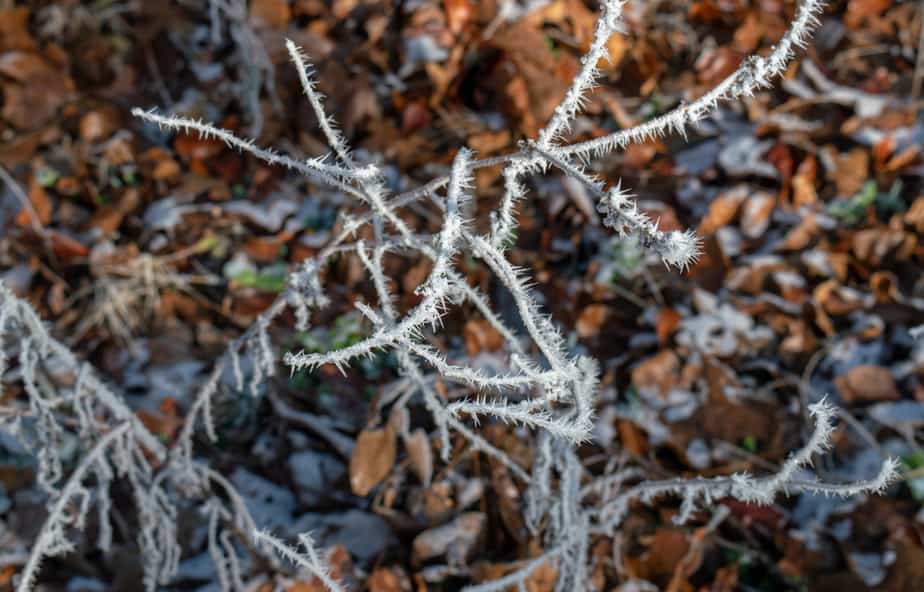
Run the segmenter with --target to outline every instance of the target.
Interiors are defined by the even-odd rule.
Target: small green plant
[[[911,454],[902,457],[902,463],[906,476],[912,477],[905,480],[908,486],[914,499],[919,502],[924,503],[924,469],[924,451],[919,450]],[[918,476],[911,476],[913,474]]]

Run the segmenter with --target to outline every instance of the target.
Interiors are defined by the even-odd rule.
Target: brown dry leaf
[[[365,496],[388,475],[394,464],[396,456],[396,446],[394,429],[387,424],[384,428],[373,430],[363,430],[359,435],[349,463],[350,482],[353,493],[360,496]]]
[[[355,581],[354,568],[352,558],[348,550],[342,545],[338,544],[329,551],[324,558],[326,565],[330,567],[330,577],[339,582],[348,590],[354,589]],[[285,592],[329,592],[329,587],[316,576],[306,581],[301,580],[293,582],[284,588]]]
[[[885,163],[894,152],[897,144],[896,138],[892,135],[888,135],[883,138],[874,144],[871,151],[874,158],[874,167],[877,172],[883,170]]]
[[[466,322],[463,330],[466,346],[467,353],[470,355],[475,355],[484,350],[491,351],[495,351],[499,349],[503,346],[503,338],[500,334],[489,321],[482,319],[474,319]]]
[[[375,569],[369,577],[367,581],[369,592],[403,592],[404,588],[402,585],[402,578],[391,569],[382,567]]]
[[[13,50],[31,50],[36,48],[36,43],[28,32],[30,9],[26,6],[0,10],[0,51]]]
[[[763,192],[759,192],[750,197],[745,203],[742,211],[740,225],[743,234],[749,238],[755,239],[762,236],[769,226],[771,215],[775,207],[776,201],[776,197],[768,193]]]
[[[866,303],[861,294],[854,290],[843,286],[837,281],[832,279],[821,283],[814,289],[812,298],[815,305],[816,317],[816,322],[829,336],[834,334],[835,330],[829,315],[842,316],[864,307]]]
[[[447,556],[447,560],[454,565],[464,565],[483,536],[487,520],[486,514],[479,512],[466,512],[447,524],[426,530],[415,537],[413,544],[413,559],[416,564],[436,557]]]
[[[748,187],[741,185],[720,194],[710,203],[708,212],[701,222],[697,234],[704,235],[713,233],[720,228],[728,225],[736,218],[740,205],[747,199],[748,193]]]
[[[672,350],[663,350],[658,353],[644,360],[632,370],[632,383],[638,390],[645,390],[663,397],[670,393],[681,381],[679,356]]]
[[[815,184],[817,173],[817,163],[814,155],[809,155],[800,163],[796,172],[792,179],[792,205],[796,208],[816,203],[818,199]]]
[[[450,31],[454,34],[459,34],[470,19],[474,9],[473,5],[467,0],[445,0],[444,4],[447,23]]]
[[[814,214],[808,214],[800,221],[798,225],[790,230],[783,239],[777,248],[780,251],[793,251],[800,252],[807,248],[819,234],[819,228]]]
[[[552,561],[546,561],[538,567],[525,579],[526,589],[529,592],[552,592],[558,579],[558,571],[555,565]]]
[[[865,148],[856,148],[848,152],[834,155],[834,160],[836,168],[831,174],[837,187],[838,195],[844,197],[853,196],[859,192],[869,177],[869,154]]]
[[[104,108],[87,112],[80,120],[79,128],[81,138],[87,141],[95,141],[109,136],[120,127],[117,110],[109,108]]]
[[[663,580],[669,578],[673,573],[675,568],[686,554],[690,546],[688,534],[681,528],[659,527],[652,536],[644,537],[642,543],[648,548],[643,554],[635,557],[629,556],[625,557],[627,572],[633,576],[647,580]]]
[[[432,262],[428,259],[424,259],[409,269],[403,276],[401,281],[401,285],[405,293],[413,293],[415,289],[425,281],[432,269]]]
[[[577,320],[575,326],[578,335],[583,338],[590,338],[598,336],[601,328],[608,314],[609,308],[601,304],[593,304],[584,308]]]
[[[783,339],[780,345],[780,352],[790,354],[804,354],[815,350],[817,346],[817,340],[814,334],[803,320],[789,322],[788,330],[789,334]]]
[[[59,66],[54,66],[37,54],[24,51],[9,51],[0,56],[0,74],[17,81],[3,86],[4,101],[1,115],[14,126],[20,130],[36,129],[48,123],[71,97],[74,89],[74,84],[67,72],[62,72]]]
[[[893,401],[899,399],[900,397],[895,381],[890,371],[886,368],[874,365],[861,365],[853,368],[843,375],[835,378],[834,382],[844,400],[849,404],[870,402]]]
[[[882,304],[893,302],[899,297],[898,286],[898,279],[893,273],[886,271],[877,271],[872,274],[869,281],[871,291],[875,298],[877,303]]]
[[[570,54],[562,52],[556,56],[548,46],[543,31],[531,25],[524,19],[499,32],[492,41],[504,54],[505,59],[501,67],[496,67],[485,85],[497,88],[504,97],[504,110],[520,122],[521,131],[528,135],[534,135],[545,121],[551,117],[553,111],[564,95],[571,80],[579,68],[577,62]]]
[[[174,141],[174,148],[177,154],[185,160],[204,160],[220,154],[225,148],[225,144],[220,140],[216,138],[203,138],[195,133],[177,135]]]
[[[61,259],[63,263],[67,263],[72,262],[76,259],[85,259],[89,254],[89,248],[77,240],[67,235],[57,231],[51,230],[47,236],[51,239],[52,249],[56,256]]]
[[[144,424],[146,428],[167,442],[172,441],[173,437],[182,425],[183,422],[176,413],[175,401],[171,398],[167,397],[162,404],[160,410],[156,411],[142,409],[137,412],[138,419]]]
[[[46,226],[50,223],[53,209],[52,203],[44,188],[33,180],[30,186],[28,196],[29,201],[32,207],[32,213],[26,208],[21,208],[15,219],[15,223],[19,226],[24,227],[31,227],[33,223],[33,213],[38,217],[37,223],[42,226]]]
[[[618,68],[629,49],[630,45],[628,39],[623,35],[617,33],[611,36],[607,43],[607,47],[609,55],[609,61],[603,60],[597,66],[602,70]]]
[[[701,54],[694,65],[697,75],[699,81],[708,84],[715,84],[729,76],[738,67],[741,62],[742,56],[729,47],[720,46],[712,49],[708,49]]]
[[[647,453],[649,446],[649,440],[637,425],[626,420],[618,420],[617,427],[621,444],[629,453],[640,457]]]
[[[737,51],[743,54],[751,54],[759,45],[764,33],[764,26],[758,16],[757,11],[749,13],[740,27],[735,32],[732,46]]]
[[[429,487],[433,473],[433,457],[429,439],[425,430],[421,428],[417,428],[406,437],[404,439],[404,445],[408,455],[410,465],[415,474],[425,487]]]
[[[904,215],[904,223],[911,226],[914,231],[920,234],[924,234],[924,197],[918,197],[911,205]]]
[[[917,161],[921,151],[921,147],[917,145],[911,145],[892,157],[885,165],[885,170],[889,172],[898,172]]]
[[[844,20],[845,25],[852,30],[858,30],[868,20],[872,17],[877,17],[892,5],[892,0],[850,0],[848,3]]]
[[[483,154],[494,152],[504,148],[509,145],[511,138],[509,130],[501,130],[496,132],[483,132],[470,136],[468,142],[469,146],[476,151]]]
[[[914,251],[918,241],[917,236],[898,230],[893,230],[878,228],[856,231],[852,237],[852,243],[853,251],[858,260],[874,265],[880,265],[888,257],[893,257],[899,261],[906,260]]]
[[[682,314],[671,308],[662,308],[659,312],[656,321],[656,334],[660,345],[664,346],[676,330],[682,318]]]
[[[286,27],[291,16],[288,0],[252,0],[250,3],[250,10],[249,19],[251,24],[256,28],[265,28],[282,29]]]

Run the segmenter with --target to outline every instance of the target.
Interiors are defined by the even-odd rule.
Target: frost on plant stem
[[[683,270],[695,263],[700,247],[693,232],[664,232],[639,209],[632,193],[589,172],[587,159],[666,133],[678,132],[709,115],[721,101],[745,97],[770,84],[817,25],[822,2],[804,0],[788,32],[768,56],[748,58],[736,72],[702,97],[641,125],[592,140],[566,144],[567,135],[599,79],[599,63],[608,58],[607,41],[619,28],[624,0],[604,0],[592,43],[569,90],[538,138],[524,142],[518,152],[482,160],[460,147],[448,174],[405,193],[391,194],[377,165],[359,161],[325,109],[306,55],[291,41],[286,45],[304,92],[331,152],[305,160],[287,156],[204,122],[137,109],[132,113],[165,129],[213,137],[266,163],[284,166],[350,198],[329,243],[290,273],[285,290],[224,353],[195,393],[176,441],[168,448],[143,427],[123,401],[90,368],[48,335],[32,308],[0,286],[0,334],[17,338],[18,362],[35,428],[46,444],[38,448],[40,484],[50,493],[50,514],[19,585],[20,590],[30,590],[42,558],[69,548],[64,525],[80,527],[95,502],[106,525],[109,482],[124,476],[133,488],[142,526],[138,542],[145,555],[148,590],[169,582],[179,560],[175,520],[180,503],[197,503],[208,520],[208,544],[222,589],[240,589],[247,574],[232,538],[246,535],[253,549],[275,567],[281,557],[314,575],[331,591],[341,591],[309,539],[302,538],[303,553],[261,531],[230,481],[194,455],[193,439],[200,433],[215,441],[219,436],[212,412],[213,402],[225,386],[258,394],[262,383],[275,373],[279,355],[270,331],[286,310],[293,310],[299,331],[310,328],[313,313],[332,304],[325,291],[325,272],[336,259],[356,258],[370,277],[376,297],[354,305],[373,327],[370,335],[356,343],[331,351],[285,352],[281,361],[292,370],[313,371],[326,364],[346,372],[356,360],[384,351],[394,352],[402,378],[399,387],[379,404],[397,411],[419,402],[430,414],[444,461],[451,460],[453,432],[473,450],[495,459],[526,487],[526,524],[544,543],[545,552],[501,579],[470,588],[478,592],[525,586],[525,579],[546,561],[558,566],[557,590],[585,589],[592,537],[612,533],[621,523],[632,499],[647,503],[665,494],[681,497],[680,522],[723,497],[768,504],[777,495],[802,491],[847,495],[882,491],[895,476],[896,462],[888,460],[875,480],[838,486],[799,477],[814,456],[827,450],[833,425],[832,408],[824,402],[811,408],[817,424],[812,438],[773,475],[647,481],[636,466],[591,479],[576,452],[593,430],[599,364],[588,356],[576,355],[533,291],[529,270],[515,266],[507,255],[517,228],[517,204],[528,196],[531,177],[553,171],[579,182],[596,201],[607,227],[660,257],[669,266]],[[435,345],[451,309],[476,310],[503,338],[499,368],[476,368],[463,353]],[[420,301],[407,311],[400,310],[385,270],[384,258],[393,254],[430,261],[431,271],[416,289]],[[470,218],[475,170],[501,165],[504,194],[488,233],[479,233]],[[480,434],[476,427],[486,420],[520,425],[537,433],[536,456],[528,470]],[[512,301],[516,323],[503,319],[489,296],[470,286],[458,262],[465,256],[480,261]],[[77,431],[88,452],[61,487],[67,469],[56,445],[67,428],[58,419],[65,407],[77,420]],[[407,208],[423,201],[438,212],[441,228],[431,234],[412,231]],[[66,387],[49,391],[46,362],[59,360],[74,373]],[[55,508],[76,501],[81,512],[65,516]],[[102,527],[101,546],[110,544],[110,530]],[[213,2],[216,11],[232,4]]]

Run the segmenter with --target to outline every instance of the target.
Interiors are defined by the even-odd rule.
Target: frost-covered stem
[[[450,404],[447,408],[448,412],[454,416],[461,414],[468,414],[477,422],[479,415],[492,416],[509,424],[520,425],[544,430],[558,437],[575,444],[586,441],[593,426],[588,416],[579,416],[577,420],[573,421],[553,416],[551,412],[545,408],[546,401],[527,401],[523,403],[511,405],[506,399],[497,399],[493,400],[482,399],[473,401],[463,401]]]
[[[453,168],[454,174],[449,186],[444,224],[438,238],[438,247],[431,273],[419,290],[424,296],[422,301],[398,323],[384,327],[370,337],[348,347],[325,353],[285,353],[284,362],[295,370],[306,368],[313,369],[325,364],[332,364],[343,372],[350,360],[390,346],[406,336],[417,335],[424,325],[436,325],[441,321],[443,305],[449,294],[448,284],[452,260],[456,255],[464,227],[464,221],[461,215],[461,203],[467,198],[465,192],[469,184],[468,177],[470,173],[467,163],[469,158],[467,151],[459,151]]]
[[[217,441],[217,436],[212,419],[211,406],[212,398],[217,390],[228,363],[238,366],[241,349],[262,331],[266,330],[270,323],[287,308],[287,295],[281,295],[265,310],[259,315],[246,331],[228,345],[224,353],[215,365],[205,383],[199,388],[187,413],[184,424],[176,441],[171,450],[173,460],[180,458],[190,462],[192,458],[192,441],[199,419],[201,419],[207,435],[211,441]]]
[[[331,575],[329,569],[319,556],[310,537],[306,534],[299,535],[299,540],[304,551],[301,553],[297,550],[287,545],[267,532],[258,530],[253,533],[254,540],[260,545],[269,547],[282,557],[293,564],[305,570],[319,579],[329,592],[345,592],[344,588]]]
[[[503,592],[511,588],[509,587],[523,585],[528,577],[540,567],[547,562],[555,560],[563,553],[565,547],[559,547],[544,553],[540,556],[525,562],[524,565],[512,573],[497,579],[475,585],[467,586],[462,589],[463,592]]]
[[[286,39],[286,47],[292,61],[296,68],[303,91],[306,96],[329,146],[337,154],[341,161],[351,169],[355,169],[355,165],[349,153],[349,148],[346,141],[338,129],[333,117],[327,114],[324,109],[321,96],[316,87],[316,83],[311,75],[308,56],[304,53],[303,49],[298,46],[290,39]]]
[[[135,107],[131,112],[134,116],[163,128],[186,133],[195,132],[204,139],[215,138],[222,141],[228,146],[250,154],[270,165],[280,165],[326,183],[331,186],[357,197],[361,197],[357,190],[346,183],[342,179],[365,179],[373,177],[378,172],[374,167],[356,168],[346,168],[335,165],[326,164],[324,157],[307,159],[303,161],[299,161],[270,149],[261,148],[252,140],[240,138],[228,130],[217,127],[199,120],[172,116],[163,116],[152,110],[148,111]]]
[[[620,20],[622,9],[626,0],[604,0],[596,25],[594,36],[587,52],[581,59],[581,69],[575,77],[562,102],[557,106],[549,123],[539,134],[538,145],[544,148],[551,148],[569,128],[577,114],[581,111],[586,101],[586,95],[595,85],[600,73],[597,64],[604,59],[609,59],[608,42],[611,36],[621,28]]]
[[[111,445],[133,428],[129,422],[123,422],[101,438],[86,455],[71,475],[52,506],[39,534],[34,543],[28,560],[19,577],[17,592],[29,592],[32,588],[40,567],[41,560],[47,555],[54,554],[55,549],[63,550],[67,548],[68,542],[59,538],[64,535],[63,528],[67,521],[66,511],[75,494],[88,495],[83,489],[82,481],[97,464],[106,462],[104,455]]]
[[[94,368],[86,362],[79,361],[69,348],[56,339],[49,333],[31,305],[16,296],[0,281],[0,309],[4,322],[0,324],[0,337],[12,330],[11,323],[15,322],[19,324],[21,342],[23,349],[20,358],[24,358],[29,349],[34,347],[34,352],[40,362],[54,358],[82,378],[81,386],[85,391],[94,393],[94,398],[108,410],[116,421],[129,423],[135,436],[158,460],[162,460],[166,454],[165,448],[157,438],[149,432],[132,411],[98,376]],[[34,402],[43,399],[26,373],[23,378]]]
[[[698,99],[638,126],[594,139],[565,146],[558,149],[560,155],[564,157],[576,156],[587,157],[591,155],[602,156],[612,151],[624,148],[630,144],[643,142],[673,132],[684,133],[687,126],[703,119],[713,112],[721,101],[734,100],[751,95],[759,89],[768,87],[772,80],[783,73],[787,64],[795,55],[795,48],[805,46],[815,28],[820,24],[818,17],[827,3],[823,0],[803,0],[790,27],[770,54],[764,57],[755,56],[743,61],[737,70],[711,90]]]
[[[541,352],[554,370],[566,375],[569,365],[564,356],[561,335],[549,319],[540,313],[536,304],[529,294],[528,287],[523,279],[524,271],[516,268],[481,236],[469,234],[468,239],[473,248],[475,255],[482,259],[497,276],[513,297],[522,321]]]
[[[793,479],[794,473],[808,463],[813,455],[824,451],[828,448],[834,427],[832,421],[835,412],[828,402],[823,400],[811,406],[811,412],[816,421],[815,429],[807,444],[789,458],[778,473],[766,477],[756,478],[748,474],[738,474],[727,477],[682,479],[647,481],[634,486],[607,502],[593,513],[601,520],[603,529],[615,526],[627,510],[628,502],[634,499],[649,501],[659,496],[669,494],[683,496],[683,503],[676,521],[683,522],[690,517],[698,501],[710,502],[727,496],[749,503],[766,504],[771,502],[776,495],[797,492],[812,492],[844,496],[854,496],[863,493],[881,493],[898,475],[898,461],[892,458],[885,460],[876,478],[843,484],[834,484]]]

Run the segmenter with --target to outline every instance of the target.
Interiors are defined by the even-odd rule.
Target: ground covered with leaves
[[[818,474],[835,482],[869,478],[887,455],[903,460],[903,479],[884,496],[844,500],[804,494],[762,507],[721,499],[719,513],[676,527],[677,500],[634,506],[617,536],[593,541],[591,579],[594,590],[921,590],[924,584],[924,377],[924,128],[920,55],[922,4],[892,0],[832,1],[811,46],[775,89],[728,107],[689,134],[634,146],[605,162],[601,175],[630,187],[663,230],[695,228],[704,241],[699,263],[682,275],[604,230],[591,197],[579,183],[551,173],[536,182],[537,197],[521,204],[513,262],[529,269],[554,321],[565,329],[572,349],[593,355],[603,365],[594,439],[579,450],[588,473],[601,475],[632,463],[654,478],[773,471],[812,429],[806,408],[826,395],[842,416],[832,454],[816,460]],[[360,157],[379,159],[394,192],[412,188],[446,173],[459,146],[469,146],[482,158],[511,152],[543,127],[573,78],[593,34],[597,7],[579,0],[558,0],[534,6],[467,1],[252,0],[239,18],[213,17],[206,1],[48,1],[0,2],[0,264],[5,285],[33,304],[57,336],[127,394],[139,418],[168,444],[177,436],[193,394],[216,358],[284,289],[288,271],[339,233],[345,196],[244,156],[216,139],[168,134],[129,115],[135,106],[201,118],[306,158],[325,152],[323,139],[284,50],[287,37],[306,49],[331,111]],[[285,538],[310,530],[346,587],[374,592],[446,590],[503,576],[543,545],[522,523],[522,487],[502,464],[459,445],[449,466],[438,461],[439,439],[421,427],[427,420],[376,412],[397,377],[395,359],[383,353],[342,374],[332,367],[276,376],[256,389],[222,392],[213,410],[219,441],[201,440],[199,452],[238,487],[259,525]],[[627,4],[624,32],[609,41],[610,65],[573,133],[582,140],[643,122],[714,87],[750,53],[767,51],[783,34],[795,10],[792,1],[668,0]],[[46,500],[34,484],[34,457],[0,434],[0,589],[8,589],[43,520]],[[344,258],[326,272],[331,307],[304,333],[281,321],[270,331],[279,352],[336,350],[361,340],[372,329],[352,304],[375,293],[358,258]],[[114,495],[115,546],[106,554],[94,550],[92,536],[75,552],[47,562],[41,577],[51,590],[137,590],[140,569],[129,506]],[[179,516],[185,553],[174,588],[205,589],[215,583],[202,528]],[[464,340],[446,345],[489,367],[504,339],[476,311],[449,317]],[[529,467],[535,433],[488,421],[479,428],[485,439]],[[394,259],[387,268],[399,309],[412,307],[430,267]],[[483,226],[501,198],[500,166],[477,170],[472,217]],[[469,282],[504,306],[503,293],[477,260],[463,262]],[[532,592],[553,590],[556,574],[552,564],[532,573],[525,587]],[[422,232],[440,228],[435,212],[421,205],[413,222]],[[322,591],[319,580],[286,578],[288,592]],[[0,413],[13,409],[24,393],[3,384]]]

